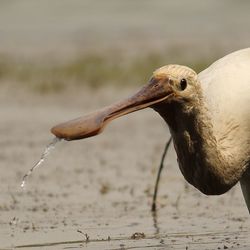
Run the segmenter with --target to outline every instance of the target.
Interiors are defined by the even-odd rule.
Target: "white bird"
[[[177,155],[179,167],[186,180],[203,193],[209,195],[217,195],[225,193],[239,181],[249,212],[250,210],[250,47],[228,55],[213,63],[210,67],[198,74],[188,67],[177,65],[168,65],[160,68],[155,71],[149,83],[133,96],[127,99],[80,118],[55,126],[52,131],[57,137],[72,140],[85,138],[100,133],[108,122],[118,117],[143,108],[150,107],[157,111],[167,123],[170,129]]]

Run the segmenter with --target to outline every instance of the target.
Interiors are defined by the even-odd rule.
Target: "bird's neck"
[[[206,194],[222,194],[229,190],[240,178],[243,170],[236,166],[235,163],[227,161],[226,157],[224,157],[224,153],[218,147],[216,138],[213,132],[213,127],[211,121],[208,116],[202,97],[200,97],[192,104],[183,103],[179,102],[167,103],[163,105],[156,105],[153,107],[163,118],[168,123],[172,135],[178,159],[179,166],[186,180],[197,188],[202,192]]]

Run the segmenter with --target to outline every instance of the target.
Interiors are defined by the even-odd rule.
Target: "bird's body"
[[[235,165],[234,169],[239,168],[244,169],[249,162],[250,152],[250,49],[245,49],[233,53],[219,60],[204,71],[199,74],[199,78],[203,90],[205,102],[208,109],[208,114],[211,118],[211,122],[213,126],[213,131],[218,149],[226,160],[227,159],[229,165]]]
[[[213,132],[216,139],[218,148],[226,156],[224,157],[235,159],[235,155],[243,155],[240,157],[245,157],[246,155],[250,155],[250,49],[244,49],[228,55],[214,63],[210,67],[199,74],[198,78],[201,84],[204,99],[213,127]]]
[[[125,100],[82,118],[58,125],[51,130],[56,136],[69,140],[80,139],[100,133],[108,122],[115,118],[146,107],[151,107],[159,113],[167,123],[170,129],[176,151],[180,169],[187,181],[204,193],[212,195],[225,193],[239,181],[249,210],[250,210],[250,48],[232,53],[217,61],[201,73],[197,74],[188,67],[177,65],[167,65],[155,71],[149,84],[129,99]]]
[[[236,183],[240,179],[242,189],[249,209],[250,211],[250,178],[248,173],[250,169],[250,47],[230,54],[217,61],[208,68],[199,74],[198,78],[201,84],[205,103],[208,111],[207,113],[211,120],[213,134],[216,141],[216,146],[224,161],[219,166],[225,164],[225,169],[224,176],[228,176],[231,180],[235,179]]]

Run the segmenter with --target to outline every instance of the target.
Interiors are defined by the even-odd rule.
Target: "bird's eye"
[[[185,79],[181,79],[180,83],[180,87],[182,91],[186,89],[187,85],[187,80]]]

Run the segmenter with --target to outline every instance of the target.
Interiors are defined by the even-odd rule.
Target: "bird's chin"
[[[102,132],[107,123],[119,117],[151,106],[157,103],[159,103],[169,98],[172,94],[172,90],[170,86],[161,81],[155,81],[149,83],[136,93],[129,98],[109,106],[103,108],[79,118],[57,125],[50,130],[56,137],[61,138],[67,140],[74,140],[81,139],[89,137],[94,136]]]

